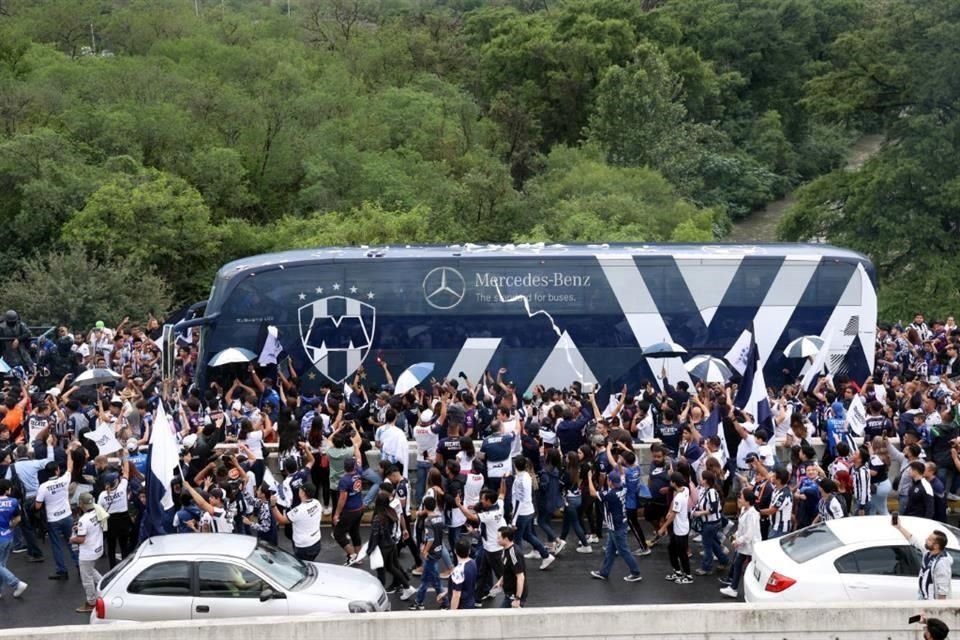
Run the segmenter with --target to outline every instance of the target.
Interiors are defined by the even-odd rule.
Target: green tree
[[[75,246],[66,250],[53,252],[25,260],[20,270],[7,280],[5,287],[5,302],[30,323],[61,323],[77,327],[88,327],[98,320],[104,319],[117,323],[126,316],[133,318],[162,317],[170,310],[173,300],[172,292],[164,280],[150,267],[139,262],[131,256],[107,256],[102,260],[91,257],[82,248]]]
[[[220,238],[217,228],[211,223],[209,211],[199,192],[182,179],[167,173],[151,169],[145,169],[138,174],[115,176],[91,195],[83,208],[64,225],[62,239],[67,244],[80,246],[101,260],[111,255],[123,255],[156,269],[174,289],[178,301],[191,300],[205,293],[219,257]]]

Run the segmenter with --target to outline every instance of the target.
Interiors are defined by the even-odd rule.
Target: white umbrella
[[[784,355],[789,358],[805,358],[817,355],[823,347],[824,340],[817,336],[803,336],[790,342],[784,350]]]
[[[434,363],[430,362],[425,362],[412,365],[405,370],[396,380],[394,392],[395,395],[403,395],[414,388],[429,376],[432,372],[434,368]]]
[[[242,348],[232,347],[223,350],[212,356],[208,362],[209,367],[216,367],[231,364],[243,363],[253,361],[257,356],[253,351]]]
[[[95,368],[82,373],[74,380],[74,384],[78,386],[87,386],[116,383],[122,378],[118,373],[106,368]]]
[[[667,340],[642,348],[642,356],[650,358],[664,358],[681,356],[686,354],[687,350],[677,343]]]
[[[702,355],[693,358],[685,364],[686,370],[694,377],[708,383],[725,383],[732,377],[732,373],[728,365],[722,360],[715,357]]]

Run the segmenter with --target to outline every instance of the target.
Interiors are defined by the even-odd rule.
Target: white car
[[[249,617],[372,612],[390,610],[390,603],[384,588],[375,577],[359,569],[302,561],[287,552],[248,535],[211,534],[177,534],[154,537],[141,544],[137,551],[104,576],[99,583],[96,605],[90,619],[91,624],[138,621],[191,620]]]
[[[864,516],[844,518],[810,526],[776,539],[764,541],[754,546],[754,554],[743,578],[744,593],[746,602],[811,601],[832,602],[846,600],[861,601],[884,600],[916,600],[918,592],[921,552],[910,544],[892,524],[890,516]],[[943,531],[947,538],[947,552],[953,559],[953,593],[960,593],[960,532],[957,528],[924,518],[900,517],[900,524],[922,543],[935,528]]]

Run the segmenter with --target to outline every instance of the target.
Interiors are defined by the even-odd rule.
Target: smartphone
[[[891,524],[896,527],[899,523],[899,512],[895,511],[891,513]]]
[[[921,615],[913,615],[908,618],[908,624],[912,624],[917,623],[921,620]]]

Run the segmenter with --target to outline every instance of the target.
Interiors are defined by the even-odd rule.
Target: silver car
[[[299,560],[289,553],[249,536],[229,534],[175,534],[150,538],[137,551],[104,576],[99,584],[95,610],[91,615],[90,624],[137,621],[198,620],[217,618],[374,612],[390,610],[389,600],[380,582],[363,570]]]

